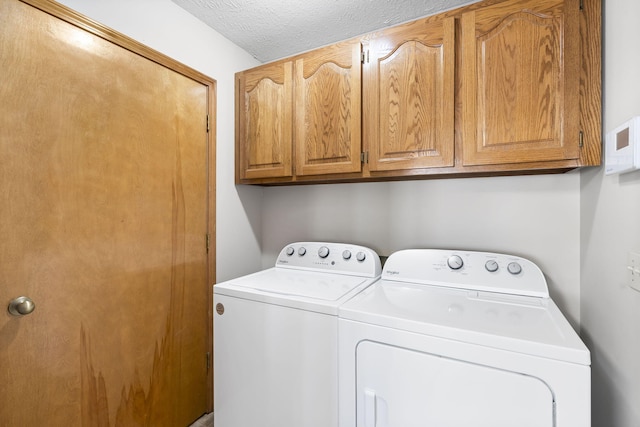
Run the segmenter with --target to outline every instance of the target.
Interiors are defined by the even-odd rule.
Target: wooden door
[[[213,230],[213,133],[207,133],[207,115],[212,111],[215,83],[176,63],[51,1],[30,0],[33,6],[17,0],[0,0],[0,198],[0,302],[6,306],[15,297],[27,296],[35,302],[35,311],[25,316],[10,315],[5,307],[0,318],[0,425],[9,427],[40,426],[186,426],[206,411],[209,407],[207,354],[210,350],[210,286],[214,279],[204,237]],[[176,65],[174,70],[158,64]]]
[[[263,178],[292,177],[292,88],[293,84],[292,63],[288,61],[259,67],[237,74],[236,79],[236,101],[237,127],[236,140],[239,180]]]
[[[363,71],[363,119],[364,139],[369,155],[369,170],[375,171],[454,166],[454,117],[455,35],[454,18],[432,20],[426,25],[421,21],[410,23],[385,31],[383,35],[372,39],[365,47],[365,63]]]
[[[296,150],[295,174],[299,176],[357,172],[361,171],[361,48],[360,43],[346,42],[336,44],[304,54],[295,61],[294,75],[295,82],[294,143]]]
[[[579,157],[579,87],[580,81],[579,0],[519,0],[500,3],[462,14],[462,117],[464,165],[477,165],[575,159]]]

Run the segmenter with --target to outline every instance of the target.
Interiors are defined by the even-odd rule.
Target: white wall
[[[300,240],[319,240],[352,242],[371,247],[383,256],[400,249],[429,247],[495,251],[523,256],[537,263],[546,274],[552,295],[576,328],[580,319],[580,266],[579,173],[575,171],[561,175],[453,179],[380,183],[339,184],[265,188],[263,204],[263,267],[272,266],[279,250],[289,242]]]
[[[640,171],[624,175],[604,176],[603,168],[581,172],[581,204],[582,228],[581,232],[582,270],[582,326],[583,336],[592,353],[593,426],[640,427],[640,294],[627,286],[627,257],[629,252],[640,252]],[[604,1],[604,131],[608,132],[631,117],[640,114],[640,50],[638,46],[640,27],[637,21],[640,16],[640,2],[636,0]]]
[[[243,186],[236,188],[234,184],[234,73],[260,64],[243,50],[169,0],[58,0],[63,4],[93,19],[197,70],[217,80],[217,280],[222,281],[260,269],[260,249],[261,220],[259,215],[262,196],[262,188]]]

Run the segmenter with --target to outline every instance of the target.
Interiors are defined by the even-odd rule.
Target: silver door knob
[[[12,300],[9,304],[8,308],[8,312],[15,316],[22,316],[27,315],[33,312],[35,308],[35,304],[29,297],[22,296]]]

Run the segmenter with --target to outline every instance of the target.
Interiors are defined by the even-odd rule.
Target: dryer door
[[[542,380],[530,376],[426,353],[364,340],[357,348],[357,427],[469,427],[552,427],[554,423],[554,399],[551,391]]]

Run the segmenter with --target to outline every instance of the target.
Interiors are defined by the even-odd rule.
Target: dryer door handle
[[[374,390],[368,389],[364,389],[364,427],[376,427],[376,394]]]
[[[364,394],[362,427],[389,427],[388,412],[388,405],[386,401],[382,396],[378,395],[374,389],[364,388],[363,393]]]

